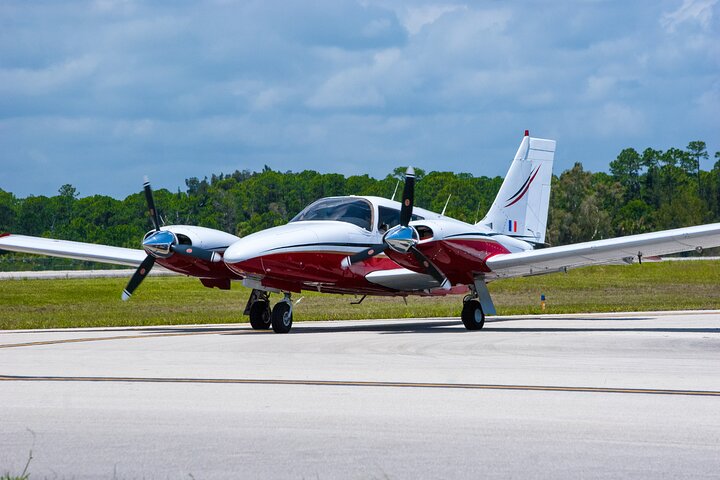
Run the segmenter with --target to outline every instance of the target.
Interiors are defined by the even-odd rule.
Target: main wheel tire
[[[250,322],[253,329],[262,330],[270,329],[271,325],[271,313],[268,301],[260,300],[252,303],[249,314]]]
[[[482,329],[485,320],[485,316],[482,310],[482,308],[478,300],[475,299],[464,302],[461,317],[463,323],[467,330],[477,330]]]
[[[282,301],[278,303],[273,307],[271,318],[272,328],[275,333],[287,333],[290,331],[292,324],[292,309],[289,303]]]

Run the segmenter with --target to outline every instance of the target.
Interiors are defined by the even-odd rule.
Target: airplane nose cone
[[[255,256],[261,252],[253,252],[250,243],[241,239],[228,247],[224,253],[223,256],[225,263],[234,264]]]
[[[264,270],[261,259],[261,257],[265,250],[260,243],[254,241],[248,237],[237,241],[229,246],[224,253],[223,260],[229,269],[241,275],[252,274],[263,274]]]

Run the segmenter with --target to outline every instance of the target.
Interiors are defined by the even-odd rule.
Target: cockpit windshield
[[[292,219],[290,222],[308,221],[340,221],[354,224],[367,230],[371,230],[372,214],[372,206],[368,201],[358,198],[340,197],[342,198],[329,198],[318,200],[307,207]]]

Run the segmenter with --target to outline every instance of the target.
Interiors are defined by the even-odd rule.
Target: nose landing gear
[[[286,292],[284,299],[276,304],[272,311],[271,320],[272,328],[275,333],[288,333],[292,326],[293,317],[292,312],[292,304],[290,294]]]
[[[286,293],[284,299],[277,303],[271,310],[270,307],[269,292],[254,289],[251,294],[244,313],[249,316],[250,324],[254,330],[267,330],[272,328],[275,333],[288,333],[292,326],[293,315],[292,314],[292,301],[289,293]]]
[[[251,306],[249,314],[250,323],[253,329],[266,330],[271,327],[271,312],[268,300],[260,300],[253,303]]]

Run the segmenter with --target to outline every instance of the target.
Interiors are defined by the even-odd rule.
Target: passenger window
[[[382,231],[381,226],[386,225],[388,229],[393,227],[399,224],[400,220],[400,210],[382,206],[379,206],[378,225],[378,229]],[[414,214],[413,214],[411,218],[412,221],[420,220],[424,220],[424,217]]]

